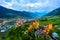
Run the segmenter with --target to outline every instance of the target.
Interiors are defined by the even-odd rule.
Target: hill
[[[60,15],[60,8],[58,8],[48,13],[46,16],[56,16]]]
[[[39,17],[39,14],[41,13],[35,13],[23,11],[18,11],[10,9],[8,9],[4,7],[0,6],[0,18],[12,18],[19,17],[27,19],[35,18]]]

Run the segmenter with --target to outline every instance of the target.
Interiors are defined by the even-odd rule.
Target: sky
[[[0,0],[0,5],[10,9],[21,11],[25,11],[34,12],[38,12],[43,13],[43,12],[47,13],[55,9],[60,7],[59,3],[60,5],[60,0]]]

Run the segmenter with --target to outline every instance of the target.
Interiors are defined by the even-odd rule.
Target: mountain
[[[2,6],[0,6],[0,18],[12,18],[19,17],[27,19],[36,18],[40,17],[39,14],[41,13],[35,13],[23,11],[18,11],[6,8]]]
[[[46,16],[56,16],[60,15],[60,8],[58,8],[48,13]]]

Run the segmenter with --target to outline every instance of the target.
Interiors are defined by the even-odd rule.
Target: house
[[[0,23],[0,29],[2,27],[2,23]]]

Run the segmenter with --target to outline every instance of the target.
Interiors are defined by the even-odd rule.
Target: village
[[[12,27],[18,27],[22,25],[23,25],[23,22],[24,24],[27,20],[19,18],[10,20],[3,19],[2,22],[0,24],[0,31],[3,32],[8,29]],[[7,24],[10,22],[12,22],[15,21],[13,25]]]

